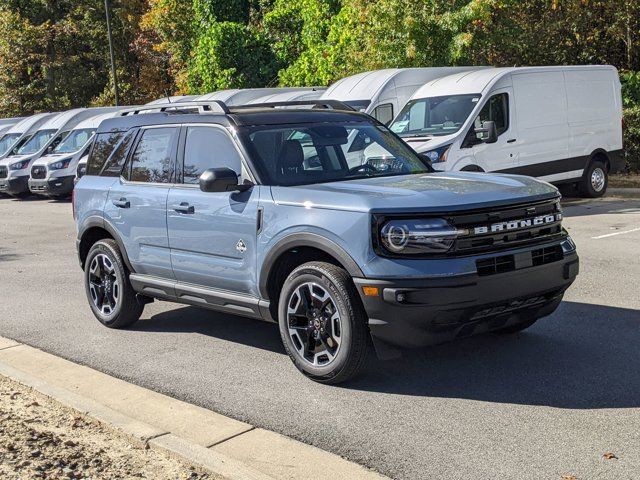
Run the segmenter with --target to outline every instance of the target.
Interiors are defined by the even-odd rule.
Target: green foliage
[[[259,87],[270,83],[277,77],[278,65],[268,43],[261,36],[250,30],[248,26],[233,22],[217,22],[200,34],[189,74],[191,91],[206,92],[230,88],[238,88]]]
[[[233,22],[245,24],[249,22],[250,8],[250,4],[248,0],[193,0],[193,10],[200,27],[206,29],[218,22]]]
[[[625,158],[631,170],[635,172],[640,172],[640,105],[624,109],[623,115],[625,128],[624,129],[624,137],[623,142],[625,153]]]
[[[623,104],[625,107],[640,106],[640,72],[625,72],[621,74]]]

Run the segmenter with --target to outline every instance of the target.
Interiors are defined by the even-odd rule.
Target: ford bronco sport
[[[87,171],[75,188],[74,209],[78,232],[77,245],[89,303],[96,318],[109,328],[125,328],[139,319],[146,303],[159,299],[211,308],[217,311],[277,322],[286,351],[298,369],[316,381],[335,384],[357,374],[372,348],[382,357],[394,357],[401,347],[421,347],[488,331],[507,333],[521,331],[554,311],[579,271],[575,243],[561,226],[562,216],[557,188],[526,176],[438,172],[382,124],[337,102],[318,101],[229,107],[220,102],[193,104],[186,108],[129,111],[101,123],[89,155]]]

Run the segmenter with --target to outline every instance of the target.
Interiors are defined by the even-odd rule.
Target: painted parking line
[[[606,234],[598,236],[592,237],[592,239],[601,239],[618,235],[626,234],[638,231],[640,231],[640,226],[639,228],[635,228],[630,230],[623,231]]]

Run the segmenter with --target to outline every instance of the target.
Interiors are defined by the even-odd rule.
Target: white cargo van
[[[576,183],[585,196],[596,197],[605,193],[609,173],[621,170],[624,165],[622,154],[622,114],[621,87],[617,70],[611,66],[568,66],[564,67],[529,67],[501,68],[460,73],[430,81],[419,89],[391,124],[391,128],[417,151],[428,156],[437,171],[481,171],[531,175],[553,183]]]
[[[71,131],[50,153],[43,155],[34,161],[31,167],[28,183],[31,193],[54,197],[65,197],[71,193],[75,183],[76,171],[81,159],[87,155],[96,130],[102,121],[118,115],[120,111],[110,111],[112,112],[98,114],[78,123]],[[120,107],[119,110],[128,107]]]
[[[314,91],[318,87],[279,87],[275,88],[257,88],[221,90],[200,96],[192,101],[203,102],[217,100],[223,101],[227,106],[235,106],[244,105],[257,98],[263,97],[268,95],[291,92],[301,93]]]
[[[301,101],[306,101],[319,99],[326,89],[324,88],[315,87],[310,90],[298,90],[282,92],[272,93],[252,99],[246,103],[247,105],[269,103],[271,103]]]
[[[435,67],[433,68],[394,68],[365,72],[341,79],[333,84],[322,94],[321,99],[339,100],[357,110],[371,115],[384,124],[389,124],[410,98],[416,90],[431,80],[456,73],[472,70],[476,70],[488,67]]]
[[[35,133],[44,122],[57,114],[53,113],[41,113],[33,115],[22,120],[5,131],[0,141],[0,160],[11,154],[15,150],[28,141],[33,133]]]
[[[197,98],[197,95],[179,95],[176,96],[163,97],[145,104],[148,105],[163,105],[169,103],[175,103],[188,102],[193,100]]]
[[[108,107],[106,108],[94,108],[90,109],[80,108],[67,111],[53,116],[45,121],[33,135],[30,139],[17,148],[12,149],[9,155],[0,161],[0,192],[15,196],[23,196],[30,193],[28,182],[31,167],[34,161],[44,154],[49,153],[61,142],[78,123],[97,114],[113,111],[116,109]]]

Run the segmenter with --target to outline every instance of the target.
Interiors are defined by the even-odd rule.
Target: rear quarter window
[[[106,133],[101,133],[96,135],[92,145],[87,164],[86,175],[100,175],[108,159],[113,152],[115,148],[123,137],[125,132],[110,132]]]

